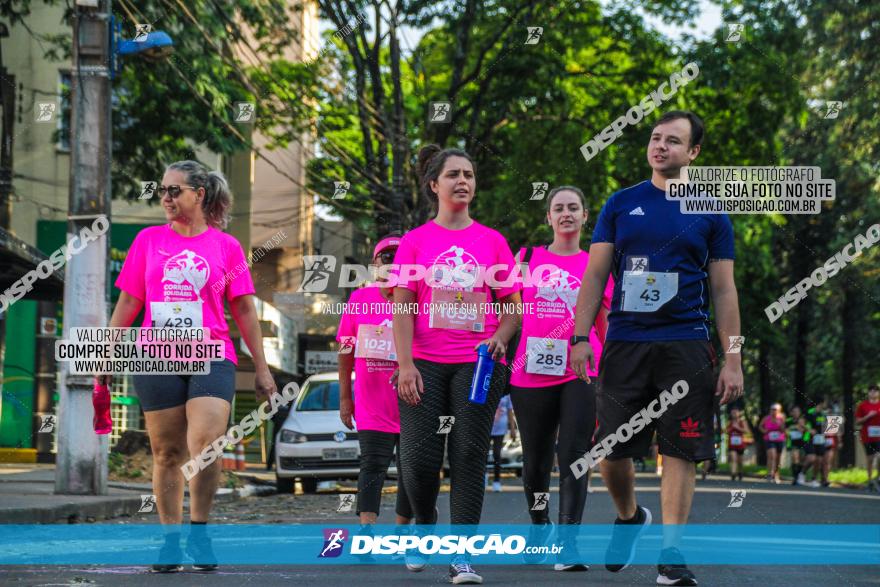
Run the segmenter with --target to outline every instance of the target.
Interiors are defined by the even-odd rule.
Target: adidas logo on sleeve
[[[634,215],[643,216],[645,215],[641,207],[639,206],[632,210],[629,214],[630,215]]]

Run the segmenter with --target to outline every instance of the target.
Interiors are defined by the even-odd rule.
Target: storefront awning
[[[35,269],[41,261],[48,259],[40,250],[26,243],[0,227],[0,293],[4,292],[29,272]],[[63,300],[64,279],[63,267],[45,279],[38,279],[34,282],[31,290],[22,299],[56,301]]]

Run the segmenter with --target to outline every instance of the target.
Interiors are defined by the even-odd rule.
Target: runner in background
[[[523,487],[532,524],[528,543],[534,545],[544,545],[552,530],[548,508],[537,510],[533,508],[536,496],[549,492],[555,444],[559,470],[559,537],[564,545],[555,568],[568,571],[585,571],[588,567],[579,558],[572,526],[581,524],[587,495],[587,476],[575,477],[571,464],[582,456],[591,448],[596,418],[595,405],[595,384],[580,380],[569,365],[568,357],[574,326],[575,306],[583,275],[589,260],[589,254],[580,248],[581,231],[588,216],[582,191],[574,186],[560,186],[548,194],[546,220],[555,234],[551,245],[525,248],[518,253],[523,275],[528,277],[523,292],[523,306],[535,311],[524,312],[522,328],[511,378],[511,397],[517,414],[523,449]],[[613,284],[609,278],[603,286],[605,292],[602,309],[588,335],[580,338],[592,345],[598,357],[601,353]],[[547,555],[526,555],[526,561],[533,564],[543,562]],[[594,368],[589,372],[595,376],[598,371]]]
[[[679,202],[666,199],[667,181],[681,177],[681,168],[693,162],[700,152],[704,126],[693,112],[673,111],[660,116],[653,128],[645,154],[652,169],[651,179],[618,191],[607,200],[597,220],[590,249],[590,260],[577,301],[576,335],[587,335],[599,311],[607,278],[613,271],[615,286],[597,396],[600,443],[615,434],[664,390],[676,390],[682,397],[630,439],[617,444],[601,464],[601,473],[619,513],[606,556],[606,569],[615,573],[627,567],[633,559],[637,538],[652,521],[650,510],[637,504],[632,458],[644,453],[656,428],[663,465],[661,495],[664,529],[656,583],[668,585],[697,585],[679,550],[683,526],[687,523],[695,487],[695,463],[714,457],[713,407],[717,397],[722,406],[743,396],[742,355],[731,348],[740,334],[739,304],[734,278],[734,239],[731,221],[725,214],[681,214]],[[572,346],[571,365],[580,378],[590,381],[587,371],[597,363],[591,345],[583,343]],[[722,349],[727,349],[724,366],[716,380],[714,350],[709,340],[710,297],[714,306],[716,325]]]
[[[356,428],[360,449],[360,467],[358,479],[357,514],[362,525],[375,525],[380,511],[382,490],[389,466],[399,443],[400,425],[397,392],[389,381],[397,365],[392,329],[391,290],[380,286],[387,281],[380,275],[376,283],[353,291],[342,315],[336,339],[340,344],[338,359],[340,406],[340,419],[349,430]],[[399,236],[393,235],[381,239],[375,247],[372,261],[375,266],[391,265],[399,243]],[[399,469],[396,504],[396,524],[408,525],[413,515]],[[353,370],[355,375],[354,386],[351,379]],[[368,533],[369,529],[362,529],[362,533]]]
[[[115,285],[122,291],[108,326],[129,328],[143,308],[143,327],[172,328],[208,328],[211,340],[221,340],[225,347],[223,359],[212,361],[209,375],[134,375],[133,386],[143,409],[153,457],[152,487],[155,492],[160,522],[165,530],[165,541],[152,572],[167,573],[181,571],[180,525],[183,519],[184,477],[181,466],[227,432],[235,386],[236,349],[232,343],[224,311],[224,301],[229,303],[230,311],[252,355],[255,368],[255,395],[259,403],[278,391],[264,356],[261,332],[253,299],[255,290],[249,270],[237,273],[247,263],[240,242],[224,232],[232,200],[226,180],[219,172],[210,172],[196,161],[182,161],[168,165],[158,191],[168,224],[145,228],[136,235]],[[206,527],[221,474],[220,458],[189,480],[191,524],[185,551],[194,561],[193,570],[205,572],[217,570],[217,562]],[[110,376],[98,376],[109,386]]]
[[[727,427],[731,480],[732,481],[738,480],[743,481],[742,459],[746,445],[745,436],[747,429],[747,425],[741,410],[737,408],[730,409],[730,420]]]
[[[781,404],[775,403],[771,405],[769,414],[764,417],[759,424],[759,429],[763,436],[767,458],[767,469],[768,473],[766,478],[770,483],[780,484],[779,467],[785,443],[785,419],[782,411]]]
[[[468,398],[480,344],[486,344],[494,359],[503,363],[508,342],[518,329],[521,315],[521,285],[515,278],[513,254],[502,234],[472,220],[468,207],[475,196],[476,187],[474,162],[466,152],[429,145],[419,152],[418,165],[422,194],[437,207],[437,217],[403,235],[394,263],[396,268],[394,298],[401,311],[394,314],[393,323],[399,366],[398,387],[401,422],[400,452],[404,481],[418,526],[437,523],[435,509],[446,440],[451,478],[450,504],[452,524],[479,525],[485,490],[485,467],[494,412],[507,384],[507,369],[496,364],[485,404],[471,403]],[[456,584],[483,582],[466,555],[456,556],[449,568],[450,580]],[[427,563],[426,555],[416,554],[407,557],[407,569],[420,572]],[[498,317],[489,306],[495,300],[514,311]],[[450,426],[438,433],[442,421],[450,422]],[[417,313],[409,311],[416,303]],[[415,531],[428,532],[423,526]]]
[[[874,384],[869,387],[867,399],[859,403],[855,413],[856,425],[861,427],[860,437],[865,449],[867,464],[867,490],[880,491],[880,469],[878,469],[878,479],[872,479],[872,472],[877,469],[880,462],[880,386]]]
[[[820,397],[818,403],[807,410],[806,417],[811,434],[810,448],[813,458],[811,463],[813,471],[813,479],[808,485],[812,487],[819,487],[821,477],[821,486],[828,486],[827,473],[825,468],[826,440],[826,436],[825,431],[827,426],[826,405],[826,398]]]
[[[830,486],[830,472],[835,464],[835,460],[840,439],[841,427],[836,430],[831,430],[826,427],[825,443],[826,449],[823,462],[823,481],[822,486],[826,487]],[[835,412],[839,413],[835,406],[831,409]]]
[[[793,405],[790,410],[790,415],[786,419],[786,435],[788,439],[788,447],[790,452],[792,465],[792,485],[804,484],[804,479],[802,471],[804,456],[804,437],[806,430],[805,422],[802,418],[802,413],[799,406]]]
[[[515,441],[517,436],[516,426],[510,396],[506,395],[501,398],[495,413],[491,435],[493,462],[493,479],[492,488],[493,492],[499,492],[502,490],[501,481],[501,456],[505,435],[509,432],[512,440]]]

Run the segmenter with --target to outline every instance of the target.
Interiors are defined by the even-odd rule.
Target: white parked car
[[[278,492],[290,493],[293,489],[295,479],[299,478],[304,492],[311,493],[316,491],[319,479],[357,479],[359,471],[359,446],[356,430],[348,430],[339,418],[339,382],[337,373],[322,373],[308,377],[276,437],[276,480]]]
[[[293,490],[295,479],[299,479],[304,492],[309,493],[316,492],[320,480],[357,479],[359,472],[359,445],[356,430],[348,430],[339,418],[339,387],[338,374],[334,372],[315,374],[306,380],[287,417],[276,435],[276,484],[278,492],[289,493]],[[396,461],[392,461],[388,472],[391,477],[397,477]]]

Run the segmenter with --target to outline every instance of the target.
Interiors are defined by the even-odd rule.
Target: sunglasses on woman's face
[[[164,198],[166,193],[175,199],[186,189],[190,189],[195,190],[196,188],[192,186],[182,185],[174,185],[164,186],[165,185],[157,187],[156,191],[160,198]]]
[[[381,252],[377,255],[377,259],[383,264],[392,264],[394,260],[395,256],[395,251],[386,250]]]

